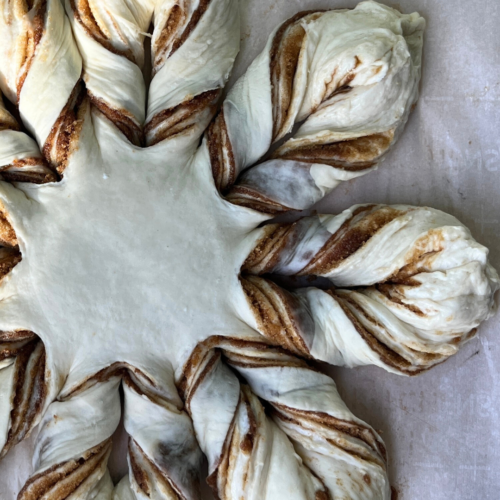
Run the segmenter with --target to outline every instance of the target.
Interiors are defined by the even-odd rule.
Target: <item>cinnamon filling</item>
[[[161,490],[168,493],[168,498],[185,498],[181,490],[168,475],[169,468],[166,464],[162,467],[150,458],[133,438],[130,438],[128,449],[129,453],[130,467],[135,480],[144,494],[149,497],[153,491],[159,485]],[[185,477],[180,478],[182,481],[186,480],[194,483],[194,490],[197,494],[199,489],[198,478],[196,474],[193,470],[189,478]],[[175,450],[165,450],[168,457],[169,453],[178,458],[175,454]],[[159,443],[158,447],[160,451],[164,445]]]
[[[387,284],[377,284],[376,287],[379,292],[383,294],[386,298],[395,303],[404,307],[412,312],[418,316],[424,316],[424,314],[419,308],[414,305],[405,303],[399,298],[392,293],[392,286]]]
[[[408,375],[415,375],[425,370],[425,367],[417,368],[412,367],[412,364],[383,343],[371,332],[364,326],[360,322],[347,306],[346,303],[354,307],[363,314],[364,312],[353,300],[343,295],[339,296],[332,291],[327,291],[338,303],[355,328],[358,333],[369,346],[380,358],[384,363]]]
[[[371,168],[376,162],[389,148],[394,138],[394,130],[383,133],[375,134],[354,139],[324,144],[320,144],[312,143],[308,145],[293,147],[293,142],[288,142],[274,153],[273,158],[309,163],[318,163],[327,165],[344,170],[355,172]]]
[[[20,95],[27,76],[33,62],[36,50],[40,42],[44,32],[44,28],[47,5],[47,0],[41,0],[39,2],[31,23],[32,29],[25,34],[24,43],[24,62],[21,68],[21,72],[18,78],[17,85],[17,99],[19,102]],[[32,6],[26,6],[31,10]],[[25,15],[29,15],[27,11]]]
[[[262,332],[272,342],[298,355],[310,357],[309,349],[304,340],[304,332],[314,331],[314,325],[311,317],[301,306],[297,298],[271,282],[254,276],[249,276],[240,279],[251,308]]]
[[[43,148],[43,152],[44,156],[52,167],[60,174],[64,173],[70,154],[76,149],[83,122],[83,117],[86,107],[86,94],[84,86],[81,82],[77,82],[65,106],[53,126],[47,138]]]
[[[186,24],[187,18],[185,6],[183,2],[179,2],[172,7],[169,15],[154,46],[154,51],[155,55],[153,67],[153,74],[156,73],[165,62],[172,50],[172,46],[177,35],[178,37],[182,27]]]
[[[25,340],[10,354],[15,354],[16,358],[15,363],[14,396],[12,403],[11,424],[5,445],[1,452],[0,456],[4,456],[10,449],[25,438],[31,431],[43,408],[47,392],[45,377],[45,370],[46,366],[45,351],[43,344],[32,332],[21,331],[19,336]]]
[[[226,198],[230,202],[237,205],[246,207],[266,214],[275,215],[286,212],[289,208],[267,197],[256,190],[242,185],[234,185],[231,189]]]
[[[0,280],[13,270],[12,269],[22,260],[21,253],[16,249],[0,248]]]
[[[344,260],[356,252],[370,240],[377,232],[396,218],[402,215],[402,212],[391,207],[386,207],[378,208],[370,213],[374,206],[365,206],[360,208],[354,213],[352,218],[346,221],[336,233],[332,235],[323,247],[302,271],[297,274],[304,275],[322,275],[327,273],[336,267]]]
[[[0,201],[0,244],[4,246],[14,248],[18,246],[17,236],[11,224],[8,219],[8,215],[6,209]]]
[[[118,110],[113,108],[107,103],[104,100],[93,95],[87,90],[88,95],[92,104],[112,122],[127,138],[133,145],[140,146],[142,143],[142,129],[137,123],[132,115],[126,109]]]
[[[43,158],[32,157],[32,158],[15,159],[10,165],[7,165],[0,168],[0,176],[4,181],[11,182],[28,182],[36,184],[42,184],[50,182],[54,182],[58,180],[58,176],[53,170],[49,168],[47,164]]]
[[[201,18],[208,8],[211,0],[200,0],[197,9],[193,13],[186,27],[180,36],[173,41],[171,50],[170,55],[180,48],[187,39],[191,33],[197,26]]]
[[[81,487],[83,487],[86,480],[92,475],[100,470],[100,476],[104,474],[107,461],[111,448],[111,439],[109,439],[85,452],[80,458],[73,459],[63,463],[57,464],[46,470],[30,478],[25,485],[19,494],[18,500],[40,500],[43,498],[49,498],[52,500],[64,500]]]
[[[207,130],[206,135],[213,175],[216,186],[221,192],[225,192],[236,180],[236,166],[232,146],[230,141],[224,116],[223,108],[211,124]]]
[[[70,0],[70,4],[74,14],[75,18],[84,29],[86,33],[107,50],[115,54],[125,57],[134,63],[136,62],[132,52],[129,48],[123,49],[121,50],[115,47],[102,30],[95,18],[88,0]]]
[[[207,111],[211,114],[215,111],[215,105],[221,93],[220,89],[215,89],[198,95],[174,107],[162,111],[156,114],[146,125],[144,130],[149,147],[163,140],[188,131],[200,123],[202,114]]]
[[[300,24],[300,20],[311,12],[301,12],[283,23],[276,33],[273,40],[270,52],[270,62],[273,111],[273,141],[282,135],[282,128],[286,121],[288,111],[292,100],[293,90],[293,82],[303,41],[306,33],[304,29]]]
[[[279,258],[282,251],[289,243],[290,236],[293,238],[293,233],[297,223],[283,225],[281,224],[271,224],[264,227],[266,233],[254,248],[243,264],[241,271],[255,275],[260,275],[271,271],[279,262]]]
[[[345,421],[322,412],[314,411],[299,410],[285,405],[273,403],[275,411],[274,415],[283,420],[304,427],[304,423],[310,422],[321,425],[360,440],[381,456],[383,462],[387,462],[387,452],[384,446],[373,430],[366,426],[352,422]],[[373,460],[367,455],[360,458],[371,461]]]
[[[200,0],[199,4],[188,21],[187,14],[188,7],[186,4],[189,0],[185,0],[173,6],[155,45],[155,56],[153,73],[157,72],[169,57],[181,47],[198,24],[203,15],[209,7],[211,0]]]
[[[6,359],[15,357],[31,342],[36,342],[38,338],[33,332],[26,330],[18,330],[14,331],[0,331],[0,361]]]
[[[19,131],[20,128],[16,120],[12,115],[3,105],[3,101],[0,92],[0,131],[9,130]]]
[[[149,497],[151,490],[148,476],[144,470],[140,466],[138,462],[134,448],[136,447],[143,456],[144,459],[144,454],[138,444],[130,437],[129,446],[129,456],[130,468],[136,482],[139,487],[145,495]]]

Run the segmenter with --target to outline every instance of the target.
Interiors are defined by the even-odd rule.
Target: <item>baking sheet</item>
[[[387,3],[406,12],[418,11],[427,19],[421,97],[403,135],[378,171],[342,185],[316,207],[320,212],[336,213],[355,203],[368,202],[429,205],[454,214],[468,226],[477,240],[491,249],[491,261],[500,270],[500,39],[500,0],[406,0],[396,4]],[[464,347],[454,358],[424,374],[412,379],[391,375],[380,369],[369,367],[353,369],[324,368],[335,378],[342,396],[353,412],[381,432],[389,450],[391,479],[399,494],[398,500],[500,499],[500,350],[496,335],[500,330],[500,315],[481,326],[479,336]],[[242,48],[233,77],[238,76],[263,47],[268,35],[275,25],[301,10],[355,6],[357,1],[319,0],[242,0]],[[0,500],[13,500],[16,490],[29,475],[32,440],[14,450],[0,468],[0,478],[9,477],[7,488],[0,487]],[[115,479],[125,474],[125,435],[120,431],[110,465]]]

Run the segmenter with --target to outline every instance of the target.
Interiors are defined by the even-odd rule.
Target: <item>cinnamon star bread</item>
[[[66,0],[0,0],[0,85],[5,96],[16,105],[27,134],[3,106],[0,110],[1,209],[0,364],[0,446],[2,457],[38,425],[33,473],[19,493],[19,500],[135,500],[198,499],[201,456],[208,458],[209,484],[220,500],[267,500],[390,499],[386,449],[379,435],[344,406],[332,379],[308,365],[307,357],[350,366],[371,363],[401,374],[416,374],[453,354],[491,312],[498,277],[487,261],[487,252],[455,218],[426,207],[358,205],[337,216],[307,217],[295,223],[258,227],[275,213],[309,206],[342,181],[369,172],[396,140],[416,99],[424,22],[418,14],[405,15],[369,0],[352,10],[300,13],[276,29],[264,50],[230,92],[216,115],[216,106],[239,48],[238,0]],[[123,421],[128,435],[129,474],[114,487],[107,468],[112,436],[121,418],[119,387],[124,391]],[[333,289],[286,292],[262,273],[325,275],[332,280]],[[152,80],[147,92],[143,78],[144,40],[152,21]],[[266,161],[259,160],[279,138],[285,141]],[[289,133],[297,122],[304,122],[291,139]]]

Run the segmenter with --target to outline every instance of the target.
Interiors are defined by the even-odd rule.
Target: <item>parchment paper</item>
[[[397,4],[388,4],[405,12],[419,11],[427,20],[421,97],[401,139],[377,171],[343,185],[315,207],[322,213],[335,213],[360,202],[401,203],[432,206],[454,214],[468,226],[477,240],[490,248],[492,263],[500,270],[500,8],[500,0],[404,0]],[[389,450],[391,479],[399,494],[399,500],[498,500],[500,496],[500,350],[497,338],[500,328],[500,313],[481,327],[478,336],[447,362],[416,378],[399,377],[371,367],[352,369],[324,368],[335,378],[342,396],[353,412],[381,432]],[[275,25],[301,10],[324,8],[354,7],[357,2],[349,0],[242,0],[242,48],[233,77],[238,76],[262,49],[269,34]],[[30,472],[32,439],[12,452],[0,468],[3,477],[10,476],[9,486],[0,486],[0,500],[11,500]],[[115,480],[126,473],[124,432],[119,430],[110,466]]]

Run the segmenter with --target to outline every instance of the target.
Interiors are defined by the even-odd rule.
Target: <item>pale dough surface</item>
[[[265,217],[223,201],[216,192],[208,165],[208,152],[204,144],[191,162],[181,140],[144,149],[133,147],[100,113],[93,113],[95,136],[89,126],[84,128],[79,149],[72,158],[71,167],[61,183],[50,185],[20,185],[22,191],[17,191],[6,183],[1,183],[0,194],[7,206],[19,239],[23,258],[2,289],[1,326],[4,330],[22,328],[36,331],[45,343],[52,374],[68,375],[67,380],[52,380],[53,397],[63,387],[63,395],[86,379],[115,362],[125,362],[140,369],[171,394],[176,394],[173,384],[173,372],[180,369],[197,343],[211,335],[259,337],[243,320],[254,324],[238,279],[239,270],[259,234],[246,236]]]

